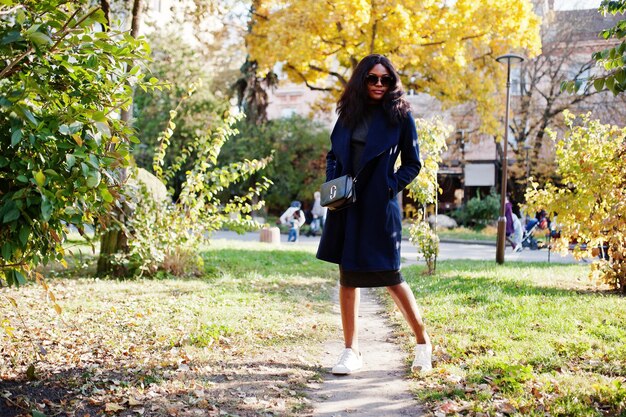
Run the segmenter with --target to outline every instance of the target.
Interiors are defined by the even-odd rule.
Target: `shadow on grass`
[[[31,411],[45,405],[42,411],[45,415],[70,415],[91,416],[112,415],[104,409],[107,403],[120,404],[123,408],[113,413],[117,416],[133,416],[137,413],[153,416],[166,416],[173,415],[172,405],[184,406],[174,414],[189,415],[184,412],[190,409],[201,410],[207,415],[235,415],[242,416],[279,415],[299,415],[276,405],[282,401],[302,397],[308,380],[321,378],[321,368],[287,358],[278,360],[239,360],[230,362],[218,361],[211,363],[191,364],[190,368],[182,371],[177,368],[132,368],[95,369],[91,367],[77,367],[50,374],[43,379],[34,381],[22,380],[2,380],[2,394],[10,393],[9,401],[0,401],[0,417],[13,417],[30,415]],[[266,399],[265,404],[246,401],[252,398]],[[137,401],[137,405],[128,404],[129,396]]]

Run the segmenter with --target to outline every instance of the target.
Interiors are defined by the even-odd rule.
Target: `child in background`
[[[305,216],[302,210],[300,209],[301,205],[299,201],[293,201],[288,209],[281,215],[279,223],[289,225],[288,242],[297,242],[299,235],[299,230],[301,226],[305,223]]]

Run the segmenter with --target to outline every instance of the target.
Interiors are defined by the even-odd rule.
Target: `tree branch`
[[[463,37],[459,40],[462,42],[472,39],[478,38],[486,35],[486,33],[481,33],[477,34],[464,37]],[[420,46],[435,46],[444,44],[448,40],[441,40],[443,41],[431,42],[418,45]]]
[[[340,74],[334,71],[325,70],[325,69],[318,67],[314,65],[309,65],[309,66],[312,70],[328,74],[329,75],[336,77],[344,86],[347,85],[347,80]]]
[[[286,68],[292,71],[299,76],[304,83],[310,90],[317,91],[330,91],[334,90],[332,88],[324,87],[318,87],[311,85],[304,75],[299,71],[292,65],[287,63]]]

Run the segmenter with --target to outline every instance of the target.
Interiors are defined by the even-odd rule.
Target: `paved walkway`
[[[445,241],[440,243],[440,253],[438,260],[464,259],[483,260],[493,260],[495,263],[495,245],[472,243],[448,242]],[[505,261],[538,262],[567,263],[577,263],[571,254],[563,257],[555,253],[549,253],[547,249],[535,250],[524,249],[523,252],[513,253],[509,244],[505,251]],[[252,241],[259,241],[259,232],[252,232],[239,235],[234,232],[226,232],[220,231],[213,234],[213,239],[218,239]],[[403,265],[417,264],[417,250],[409,241],[403,240],[401,247],[401,255],[403,259]],[[281,243],[309,249],[314,251],[319,243],[319,237],[311,237],[301,236],[297,243],[287,243],[287,235],[281,235]]]

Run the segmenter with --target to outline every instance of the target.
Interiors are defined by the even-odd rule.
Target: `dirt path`
[[[409,391],[409,383],[406,378],[407,374],[406,354],[392,342],[392,332],[382,313],[383,309],[375,298],[373,292],[368,289],[362,289],[361,294],[359,342],[364,359],[363,369],[351,375],[343,376],[332,375],[330,371],[343,347],[342,337],[338,333],[336,338],[325,345],[324,355],[321,359],[322,365],[328,370],[322,383],[311,385],[310,397],[314,406],[313,416],[324,417],[356,416],[369,417],[420,416],[425,413],[413,398]],[[339,308],[337,300],[335,306],[338,322],[340,322]]]

